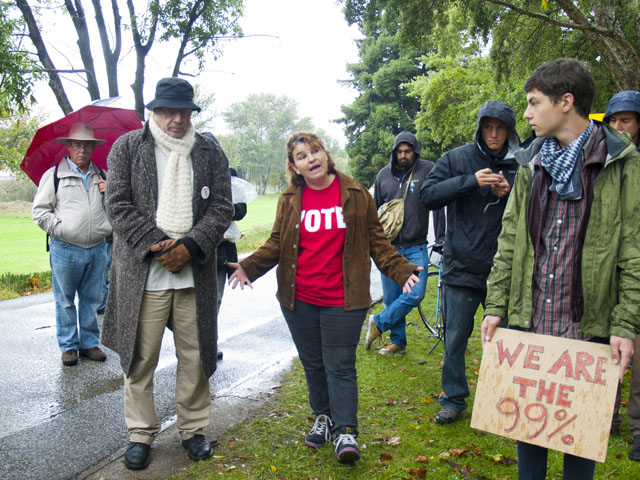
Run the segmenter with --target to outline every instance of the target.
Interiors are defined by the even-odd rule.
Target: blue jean
[[[485,290],[456,286],[444,283],[443,290],[444,337],[445,351],[441,379],[442,387],[445,394],[438,400],[443,407],[452,408],[461,411],[467,408],[466,398],[470,395],[467,381],[465,367],[465,356],[468,340],[474,328],[474,316],[479,305],[484,305],[486,294]]]
[[[108,293],[109,281],[109,277],[111,266],[112,259],[113,241],[105,241],[105,245],[106,263],[104,274],[104,279],[102,289],[102,300],[99,309],[105,309],[106,307]]]
[[[343,432],[349,426],[357,433],[358,390],[356,368],[356,349],[367,310],[363,309],[347,311],[342,307],[322,307],[296,300],[293,311],[281,307],[305,372],[311,409],[315,415],[327,415],[332,419],[333,425],[332,432]]]
[[[427,266],[429,261],[427,245],[426,243],[417,246],[402,248],[397,248],[398,253],[414,264],[426,268],[417,275],[421,281],[414,285],[410,294],[403,293],[402,287],[381,273],[383,297],[385,308],[374,317],[375,324],[381,332],[389,330],[391,342],[396,345],[403,348],[407,346],[406,331],[406,315],[424,299],[427,282]]]
[[[52,281],[56,312],[57,339],[61,351],[95,348],[99,343],[99,330],[97,320],[97,310],[101,302],[102,290],[106,260],[104,241],[94,247],[88,248],[79,247],[52,237],[50,241],[50,262],[52,273]],[[78,299],[78,308],[76,313],[75,297],[77,293]]]
[[[545,480],[547,471],[547,461],[548,449],[546,448],[519,441],[517,442],[518,462],[518,476],[519,480]],[[562,480],[589,480],[593,479],[595,468],[595,461],[568,454],[564,454],[563,465],[563,473]]]

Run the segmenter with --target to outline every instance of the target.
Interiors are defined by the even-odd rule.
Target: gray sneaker
[[[462,411],[449,407],[443,407],[437,414],[435,418],[435,423],[446,424],[450,424],[454,422],[462,415]]]
[[[330,427],[332,424],[331,419],[326,415],[322,414],[317,416],[314,425],[305,438],[305,445],[314,448],[320,448],[331,438],[330,431]]]

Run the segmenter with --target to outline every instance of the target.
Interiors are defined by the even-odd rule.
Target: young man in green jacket
[[[605,124],[589,120],[588,116],[595,93],[595,85],[587,68],[576,59],[558,59],[538,67],[525,84],[528,106],[524,116],[538,137],[529,148],[516,156],[520,165],[506,209],[493,267],[489,277],[485,314],[481,329],[482,341],[489,342],[503,318],[508,317],[509,326],[541,334],[609,343],[614,364],[619,365],[621,378],[633,352],[633,340],[639,329],[640,279],[640,156],[630,140]],[[520,480],[546,478],[547,449],[518,441],[518,467]],[[564,454],[564,479],[592,479],[595,468],[595,461]]]

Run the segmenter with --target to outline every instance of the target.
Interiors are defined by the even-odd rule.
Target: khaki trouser
[[[177,427],[183,440],[202,433],[203,428],[209,425],[211,400],[208,380],[203,376],[200,360],[196,316],[195,290],[191,288],[177,290],[145,291],[139,321],[133,366],[129,376],[125,376],[124,394],[125,418],[130,441],[151,444],[155,435],[160,431],[160,423],[155,412],[153,397],[153,376],[158,362],[163,333],[170,317],[177,357],[176,392]]]

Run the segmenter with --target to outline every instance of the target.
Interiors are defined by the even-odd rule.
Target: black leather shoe
[[[125,454],[124,459],[125,466],[129,469],[134,470],[144,469],[150,464],[150,451],[151,445],[137,442],[130,442]]]
[[[210,442],[202,435],[197,434],[186,440],[182,440],[182,446],[188,450],[189,457],[192,461],[196,461],[203,460],[212,456],[213,452]]]

